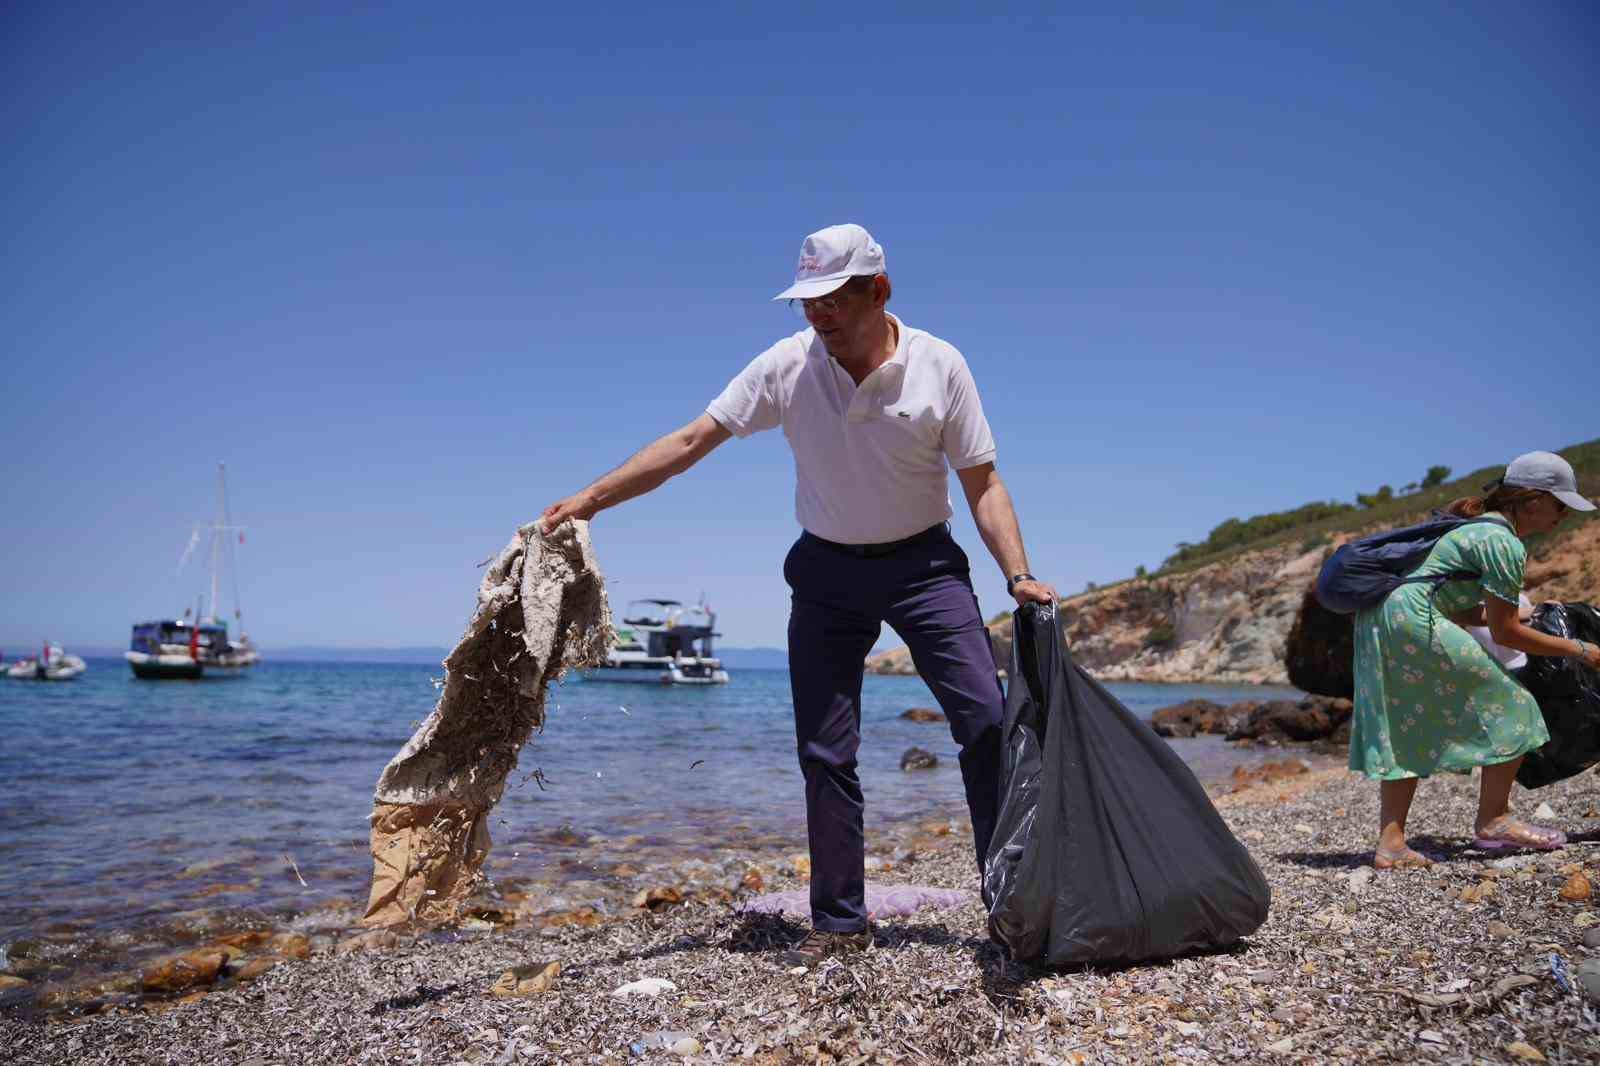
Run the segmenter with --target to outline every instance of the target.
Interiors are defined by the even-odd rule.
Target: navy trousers
[[[814,929],[850,933],[867,927],[864,894],[863,796],[857,772],[864,661],[886,621],[907,644],[917,669],[946,714],[957,743],[980,874],[998,809],[1003,696],[989,639],[971,586],[968,558],[943,526],[937,532],[888,555],[860,558],[805,533],[785,558],[784,575],[793,592],[788,641],[798,756],[805,780],[811,871],[811,904]]]

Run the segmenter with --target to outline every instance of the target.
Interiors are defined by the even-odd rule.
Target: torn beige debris
[[[375,870],[364,922],[371,926],[450,921],[473,886],[491,845],[486,821],[531,733],[543,727],[547,687],[569,669],[599,665],[614,641],[603,582],[584,521],[568,521],[546,535],[536,522],[522,527],[491,564],[479,588],[478,604],[465,635],[444,661],[446,676],[438,705],[380,775],[369,837]]]

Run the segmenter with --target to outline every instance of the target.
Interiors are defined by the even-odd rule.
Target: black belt
[[[848,544],[831,541],[817,536],[807,531],[802,535],[832,550],[860,557],[877,557],[891,554],[921,542],[948,535],[948,523],[942,522],[920,532],[899,540],[889,542],[870,544]]]

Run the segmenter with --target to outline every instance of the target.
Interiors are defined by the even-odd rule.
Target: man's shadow
[[[1117,960],[1054,966],[1040,966],[1013,960],[1005,949],[990,938],[954,929],[931,916],[921,921],[905,918],[877,921],[874,951],[892,951],[913,944],[970,951],[980,973],[983,994],[995,1011],[1015,1015],[1036,1013],[1039,1008],[1029,1008],[1022,993],[1028,986],[1047,978],[1084,974],[1109,975],[1136,970],[1161,970],[1180,960],[1213,956],[1234,956],[1248,951],[1251,943],[1246,939],[1222,948],[1192,950],[1176,957],[1139,960]],[[723,939],[723,948],[737,954],[776,954],[790,947],[806,933],[807,924],[781,915],[736,911],[720,936],[683,938],[693,947],[664,947],[647,954],[652,955],[707,946],[706,940]]]

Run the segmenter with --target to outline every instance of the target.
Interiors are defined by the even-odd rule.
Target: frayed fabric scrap
[[[537,522],[522,527],[489,566],[478,591],[477,606],[464,636],[443,662],[447,676],[435,709],[382,772],[376,788],[370,836],[374,875],[364,922],[371,927],[414,922],[429,924],[453,920],[476,881],[490,847],[487,820],[526,741],[544,724],[547,687],[569,670],[601,664],[614,641],[601,571],[594,557],[586,522],[568,521],[546,535]]]

